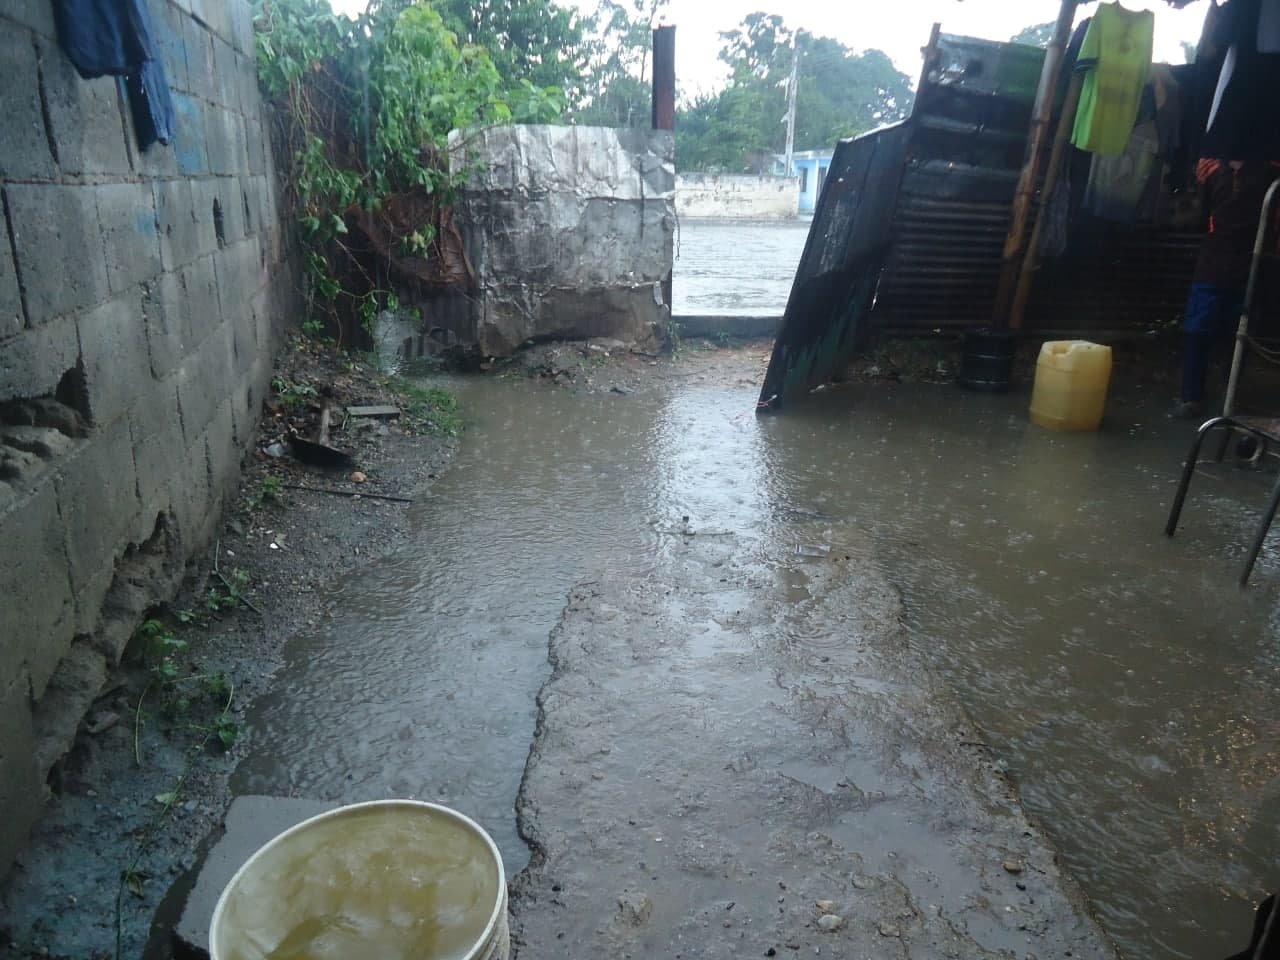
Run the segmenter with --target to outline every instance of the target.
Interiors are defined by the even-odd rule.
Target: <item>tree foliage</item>
[[[463,171],[451,171],[447,155],[450,132],[514,121],[546,121],[563,113],[563,96],[553,88],[538,87],[528,80],[506,82],[484,48],[460,42],[431,3],[421,0],[373,0],[366,12],[354,20],[334,15],[325,0],[257,0],[255,11],[256,52],[260,85],[282,110],[285,146],[291,161],[288,182],[296,201],[313,304],[334,314],[337,301],[345,300],[368,322],[391,296],[370,274],[353,275],[350,267],[358,262],[347,246],[348,221],[354,211],[379,211],[391,195],[411,192],[430,196],[433,216],[450,203]],[[436,222],[430,220],[403,229],[399,249],[404,256],[435,257]]]
[[[907,116],[912,98],[910,81],[881,50],[856,53],[834,39],[791,30],[780,15],[759,12],[748,15],[735,30],[721,33],[720,59],[730,67],[730,82],[722,91],[697,97],[677,111],[677,162],[682,169],[734,172],[766,172],[785,147],[785,118],[788,107],[788,85],[793,58],[798,55],[795,150],[830,149],[840,140]]]
[[[648,75],[651,60],[652,32],[668,0],[599,0],[596,10],[585,21],[583,52],[585,84],[573,115],[575,122],[587,125],[622,127],[649,125],[651,118],[651,79]]]
[[[1055,27],[1054,21],[1027,26],[1011,37],[1011,42],[1042,48],[1047,48],[1052,37]]]
[[[583,48],[586,23],[573,6],[559,6],[550,0],[432,0],[433,7],[441,14],[446,26],[456,34],[460,42],[484,48],[505,84],[516,87],[526,80],[536,87],[557,87],[571,97],[577,93],[583,80]]]

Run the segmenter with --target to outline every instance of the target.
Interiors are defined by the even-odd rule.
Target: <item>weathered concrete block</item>
[[[5,811],[5,829],[0,830],[0,863],[9,864],[26,843],[32,827],[43,811],[45,800],[45,785],[35,766],[29,685],[25,674],[6,674],[0,692],[0,808]]]
[[[240,3],[244,0],[191,0],[191,11],[193,15],[206,25],[210,31],[225,39],[232,37],[232,17],[229,7]]]
[[[205,93],[208,98],[215,101],[219,106],[237,113],[241,111],[239,66],[236,53],[231,44],[221,37],[215,36],[212,41],[214,58],[215,86]]]
[[[151,0],[149,7],[152,16],[153,36],[157,44],[170,86],[175,89],[186,92],[192,92],[188,73],[184,23],[185,18],[179,7],[165,0]]]
[[[152,283],[145,286],[142,301],[143,317],[152,378],[163,379],[181,367],[191,339],[189,329],[188,298],[183,272],[165,272]]]
[[[19,278],[25,292],[28,323],[34,326],[64,313],[98,303],[108,295],[107,268],[97,224],[97,207],[93,187],[10,183],[4,189],[14,242]]]
[[[108,423],[124,415],[140,387],[145,387],[151,380],[150,357],[146,340],[141,289],[133,288],[109,301],[78,316],[77,325],[87,388],[90,415],[95,424]]]
[[[241,53],[237,55],[236,75],[239,87],[240,110],[248,123],[257,123],[261,120],[262,100],[257,74],[256,59],[251,47],[248,54]]]
[[[69,60],[56,47],[41,41],[42,80],[57,162],[63,174],[80,175],[104,174],[124,177],[132,174],[125,143],[125,115],[115,79],[109,77],[87,80],[80,78]]]
[[[141,509],[144,516],[153,516],[170,509],[170,491],[178,465],[187,454],[185,439],[182,432],[175,378],[152,384],[145,390],[140,390],[128,414],[130,424]]]
[[[227,193],[225,185],[229,182],[224,178],[205,178],[191,182],[193,213],[197,223],[198,250],[200,256],[216,253],[228,240],[228,216],[234,216],[234,211],[228,212],[227,202],[224,198]]]
[[[222,324],[221,294],[214,255],[202,256],[183,270],[183,282],[187,295],[188,348],[192,349],[204,343]]]
[[[243,118],[238,112],[210,105],[204,107],[206,144],[210,171],[218,176],[230,176],[245,173],[248,169]]]
[[[0,342],[6,337],[15,334],[24,327],[24,312],[22,307],[21,292],[7,235],[0,235]],[[5,223],[0,219],[0,229],[4,229]]]
[[[0,542],[6,545],[0,553],[0,596],[7,598],[0,606],[0,636],[6,639],[0,646],[0,677],[29,676],[35,696],[39,698],[71,638],[74,607],[69,568],[54,486],[46,482],[33,494],[21,500],[0,517]]]
[[[190,356],[176,375],[184,435],[189,445],[204,432],[229,394],[233,380],[234,342],[230,324],[221,324],[211,334],[196,353]]]
[[[0,10],[0,19],[7,19],[51,39],[56,38],[56,25],[53,17],[52,4],[44,0],[7,0]]]
[[[235,434],[235,416],[233,410],[233,400],[229,395],[216,411],[208,426],[205,436],[208,447],[208,459],[211,495],[220,507],[235,490],[238,482],[242,451]]]
[[[610,337],[647,349],[657,348],[671,311],[661,287],[671,271],[674,224],[674,147],[669,133],[580,127],[499,127],[480,132],[473,142],[473,158],[483,163],[481,174],[467,186],[465,205],[468,245],[478,284],[472,335],[483,354],[508,355],[528,339]]]
[[[77,640],[70,645],[44,695],[34,703],[32,712],[33,760],[38,774],[45,775],[72,744],[80,721],[104,686],[107,674],[107,665],[103,655],[84,640]]]
[[[205,175],[210,171],[205,143],[205,131],[203,109],[200,101],[175,91],[171,97],[175,111],[175,138],[172,146],[178,171],[184,177],[196,177]]]
[[[20,333],[0,343],[0,401],[52,394],[63,374],[77,365],[79,350],[75,318],[68,316]]]
[[[163,270],[171,271],[183,267],[205,252],[211,252],[202,249],[201,236],[201,224],[196,212],[192,182],[186,179],[155,182],[152,186]]]
[[[29,35],[22,31],[4,28],[0,32],[0,116],[4,116],[5,132],[0,138],[0,179],[52,179],[55,175],[56,169],[46,136],[40,101],[36,50]]]
[[[259,111],[245,114],[245,125],[247,164],[248,172],[254,175],[260,175],[266,173],[267,163],[264,142],[268,137],[267,124],[265,117],[265,111]]]
[[[252,58],[255,50],[253,20],[253,13],[251,4],[242,0],[232,0],[228,5],[231,19],[231,39],[233,47],[239,52]]]
[[[205,438],[201,435],[195,442],[185,444],[172,459],[168,498],[178,532],[185,549],[194,553],[200,550],[211,541],[220,518],[219,502],[211,496],[209,484],[209,471]]]
[[[66,533],[66,553],[70,560],[71,582],[76,598],[78,624],[93,623],[112,578],[116,559],[138,527],[139,507],[136,475],[128,421],[122,418],[97,429],[72,460],[65,464],[57,481],[58,507]]]
[[[182,26],[189,81],[189,90],[196,95],[208,98],[216,83],[215,62],[212,44],[212,37],[208,30],[198,22],[188,17],[184,17]]]
[[[140,183],[103,184],[94,188],[106,262],[109,288],[112,293],[118,293],[160,272],[162,267],[153,192],[150,184]]]

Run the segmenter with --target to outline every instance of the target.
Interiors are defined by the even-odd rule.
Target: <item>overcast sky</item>
[[[879,48],[887,52],[901,70],[916,80],[920,67],[920,49],[927,41],[932,22],[942,22],[943,31],[1005,41],[1024,26],[1055,20],[1059,0],[890,0],[881,3],[870,0],[707,0],[670,0],[665,22],[676,26],[677,81],[683,96],[722,85],[726,70],[718,63],[719,32],[734,28],[747,14],[760,10],[783,15],[789,27],[835,38],[853,49]],[[1197,0],[1182,10],[1175,10],[1163,0],[1124,0],[1128,9],[1150,9],[1156,12],[1155,60],[1176,63],[1184,62],[1180,41],[1197,41],[1209,0]],[[347,12],[363,9],[367,0],[330,0],[336,10]],[[594,0],[579,0],[574,4],[587,11],[594,9]],[[1097,5],[1087,2],[1080,15],[1087,16]]]

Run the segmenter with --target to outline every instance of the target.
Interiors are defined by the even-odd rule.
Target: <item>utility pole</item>
[[[793,37],[792,50],[793,54],[790,74],[788,84],[788,111],[785,119],[786,125],[784,172],[785,177],[793,177],[793,160],[798,78],[798,69],[799,53],[798,42],[799,30]]]

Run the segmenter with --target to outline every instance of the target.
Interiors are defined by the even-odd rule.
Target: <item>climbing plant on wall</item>
[[[354,19],[334,14],[325,0],[257,0],[255,7],[256,52],[260,87],[279,106],[281,143],[289,158],[288,183],[298,214],[312,304],[343,328],[347,319],[359,318],[367,327],[382,307],[395,304],[391,267],[413,280],[447,286],[450,279],[449,208],[470,170],[459,160],[468,133],[495,123],[549,121],[564,112],[563,95],[558,89],[502,80],[489,55],[480,47],[461,43],[426,0],[373,0],[365,13]]]

